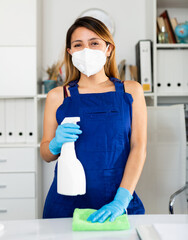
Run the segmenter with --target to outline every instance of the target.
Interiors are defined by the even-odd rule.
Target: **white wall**
[[[60,56],[64,48],[65,40],[66,33],[68,29],[73,23],[76,18],[85,10],[91,8],[99,8],[104,10],[112,16],[114,20],[116,29],[115,30],[114,38],[116,46],[117,62],[118,63],[123,59],[127,60],[129,64],[135,64],[135,45],[139,39],[146,38],[145,23],[145,19],[146,13],[145,8],[145,0],[97,0],[93,1],[89,0],[67,0],[69,1],[61,0],[43,0],[43,67],[45,70],[47,66],[53,64]]]

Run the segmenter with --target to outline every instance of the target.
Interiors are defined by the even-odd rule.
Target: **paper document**
[[[181,240],[188,239],[188,224],[154,224],[152,225],[141,225],[136,228],[137,233],[140,239],[143,240]]]
[[[161,237],[162,240],[179,240],[188,239],[188,224],[154,224],[154,227]]]

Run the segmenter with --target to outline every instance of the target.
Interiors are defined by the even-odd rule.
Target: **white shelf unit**
[[[155,0],[150,2],[150,8],[153,3],[152,10],[153,8],[153,34],[152,38],[153,42],[153,48],[154,78],[155,96],[155,101],[154,105],[160,105],[183,104],[188,104],[188,70],[187,66],[188,52],[188,44],[177,43],[175,44],[161,44],[157,43],[156,28],[156,21],[157,17],[165,10],[167,10],[170,18],[177,18],[178,23],[182,23],[188,20],[188,0]],[[188,181],[188,159],[187,161],[186,171],[187,173],[187,183]],[[160,89],[163,84],[163,90]],[[187,152],[187,160],[188,158],[188,150]]]
[[[146,0],[146,31],[147,39],[151,39],[153,43],[153,96],[144,95],[148,98],[145,99],[152,99],[149,104],[155,106],[163,104],[184,103],[188,103],[188,70],[187,66],[188,52],[188,44],[182,44],[178,43],[174,44],[161,44],[157,43],[156,28],[156,22],[157,18],[164,10],[168,11],[170,18],[176,17],[179,23],[184,22],[188,19],[188,1],[184,0],[157,0],[149,1],[151,0]]]
[[[179,43],[173,44],[160,44],[156,42],[156,18],[165,10],[167,10],[170,18],[177,18],[178,23],[185,22],[188,18],[188,1],[182,0],[177,1],[173,0],[154,0],[154,9],[156,17],[153,22],[154,26],[154,38],[153,36],[155,56],[154,61],[155,67],[154,71],[155,71],[154,75],[155,79],[154,80],[156,84],[157,104],[161,104],[164,99],[165,103],[171,102],[170,97],[168,100],[167,96],[176,98],[180,98],[177,100],[179,103],[180,99],[182,103],[188,103],[188,77],[187,79],[188,73],[187,63],[188,55],[188,44],[183,44]],[[159,99],[163,96],[163,100]]]
[[[41,78],[40,74],[41,64],[41,20],[42,0],[2,0],[0,3],[0,30],[1,34],[0,43],[0,70],[1,74],[0,103],[0,116],[1,120],[0,125],[0,220],[27,219],[41,218],[41,203],[42,199],[41,192],[41,163],[39,158],[38,137],[38,126],[37,122],[38,114],[38,102],[37,94],[39,91],[39,86],[38,82]]]

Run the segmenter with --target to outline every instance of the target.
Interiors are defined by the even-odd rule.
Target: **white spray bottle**
[[[86,193],[86,181],[84,169],[81,163],[77,158],[76,155],[74,142],[67,142],[63,144],[61,149],[61,153],[58,159],[58,163],[57,184],[57,192],[60,194],[67,195],[71,196],[82,195]],[[75,124],[80,121],[80,117],[65,117],[61,124],[68,123],[75,123]]]

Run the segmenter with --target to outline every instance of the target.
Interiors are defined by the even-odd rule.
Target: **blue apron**
[[[122,179],[125,167],[130,151],[131,125],[132,121],[132,104],[133,100],[132,96],[124,91],[124,84],[118,79],[110,77],[110,79],[115,85],[116,91],[101,93],[92,93],[80,94],[78,90],[78,79],[69,83],[69,90],[71,96],[64,99],[63,104],[58,107],[56,114],[56,118],[59,125],[65,117],[80,117],[80,122],[77,123],[82,131],[75,143],[75,148],[77,157],[84,167],[86,178],[86,195],[70,196],[61,195],[57,193],[57,162],[54,173],[54,178],[46,199],[43,214],[43,218],[49,218],[72,217],[75,208],[88,208],[99,209],[104,205],[113,201],[114,197]],[[128,207],[128,214],[144,214],[145,210],[141,201],[134,191],[133,198]]]

